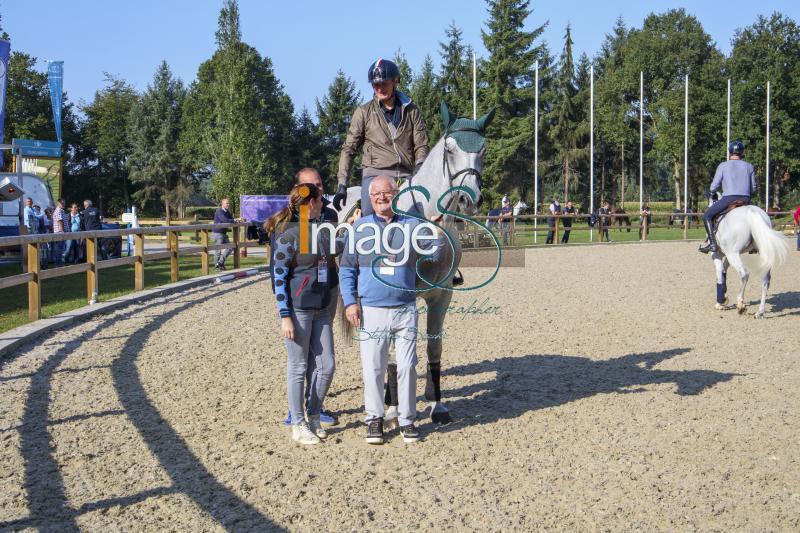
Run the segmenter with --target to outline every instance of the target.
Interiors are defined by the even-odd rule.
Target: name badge
[[[386,276],[393,276],[395,273],[395,266],[388,266],[384,264],[386,260],[393,262],[397,261],[393,255],[389,255],[384,259],[382,259],[381,264],[379,268],[379,274]]]
[[[328,272],[329,272],[328,268],[327,261],[323,259],[318,264],[318,283],[328,283]]]

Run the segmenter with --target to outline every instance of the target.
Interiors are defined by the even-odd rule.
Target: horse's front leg
[[[755,318],[762,318],[764,314],[765,310],[765,303],[771,279],[771,271],[767,270],[763,275],[762,280],[762,291],[760,304],[759,309],[755,315]]]
[[[712,256],[715,268],[716,278],[716,301],[715,308],[719,310],[724,310],[728,309],[726,296],[727,288],[726,278],[727,276],[727,261],[716,252]]]
[[[431,418],[434,423],[441,424],[449,424],[452,420],[448,410],[441,401],[441,365],[442,341],[444,334],[444,323],[452,297],[452,291],[438,291],[437,297],[428,300],[427,329],[427,362],[425,398],[431,405]]]

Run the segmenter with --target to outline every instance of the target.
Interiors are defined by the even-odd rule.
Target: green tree
[[[414,76],[413,71],[405,55],[400,48],[395,52],[394,61],[397,65],[400,72],[400,81],[397,88],[400,91],[409,96],[413,84]]]
[[[445,30],[446,42],[439,42],[441,65],[438,81],[441,97],[446,101],[451,112],[454,116],[465,117],[472,117],[472,49],[464,45],[462,38],[463,31],[452,22],[449,27]]]
[[[784,192],[797,188],[800,162],[800,90],[796,81],[800,78],[800,29],[794,21],[779,13],[773,13],[768,19],[760,15],[755,23],[735,33],[731,55],[728,65],[733,91],[731,129],[732,138],[741,138],[747,146],[746,158],[756,166],[759,179],[760,198],[764,199],[763,182],[766,166],[766,82],[771,81],[771,129],[770,133],[771,207],[779,209]],[[723,155],[720,149],[717,155]]]
[[[438,80],[434,70],[434,65],[430,55],[426,55],[423,64],[419,73],[415,78],[411,91],[411,97],[419,109],[428,130],[429,136],[429,144],[433,145],[438,141],[442,134],[443,127],[439,115],[439,106],[442,98],[438,89]]]
[[[274,73],[271,59],[262,56],[253,48],[242,41],[239,20],[238,3],[234,0],[225,0],[219,16],[216,35],[217,49],[213,56],[199,67],[197,80],[191,87],[187,98],[185,123],[181,152],[194,174],[202,177],[211,175],[210,193],[215,198],[229,197],[234,209],[238,209],[239,196],[245,194],[261,194],[287,190],[293,180],[293,157],[298,151],[294,145],[295,121],[292,104]]]
[[[585,99],[578,99],[578,83],[573,59],[571,30],[568,24],[564,38],[564,47],[560,58],[556,77],[555,96],[550,122],[551,126],[548,133],[554,149],[552,164],[559,166],[564,201],[568,201],[570,193],[579,190],[579,164],[588,157],[587,149],[588,125],[585,119],[586,113],[582,107]],[[582,82],[586,84],[583,90],[588,90],[588,59],[584,58],[582,69]]]
[[[155,74],[152,82],[131,111],[128,132],[131,144],[131,151],[128,160],[131,180],[141,187],[133,196],[144,205],[153,202],[163,202],[167,223],[171,218],[170,204],[175,203],[180,206],[184,189],[181,180],[184,176],[178,144],[182,110],[186,91],[181,81],[173,77],[166,61],[162,61]]]
[[[689,168],[691,199],[697,204],[701,191],[708,183],[715,162],[720,162],[720,148],[724,143],[724,84],[722,76],[723,57],[698,20],[681,9],[674,9],[660,15],[652,14],[645,19],[642,29],[632,31],[624,49],[628,99],[638,99],[638,78],[640,70],[644,72],[646,122],[652,145],[651,160],[656,165],[664,165],[670,169],[676,209],[681,209],[683,194],[684,136],[684,76],[688,74],[690,79]]]
[[[318,119],[317,136],[321,145],[324,165],[320,170],[327,190],[335,190],[338,165],[341,147],[344,141],[354,112],[361,98],[354,81],[345,75],[343,71],[339,70],[322,100],[316,99],[316,108]]]
[[[526,189],[532,185],[534,94],[532,69],[536,60],[540,60],[541,78],[548,78],[549,57],[544,43],[534,44],[544,31],[545,25],[538,26],[531,31],[524,31],[525,20],[531,13],[528,0],[487,0],[489,16],[486,30],[482,30],[482,38],[489,55],[487,60],[481,62],[479,113],[488,108],[495,107],[496,115],[488,131],[484,173],[488,203],[493,203],[493,197],[517,188],[523,197]],[[541,86],[546,89],[546,82]]]
[[[125,81],[106,73],[104,89],[95,92],[94,100],[82,109],[86,118],[83,125],[82,134],[83,140],[96,150],[98,170],[109,190],[122,190],[122,205],[111,207],[114,212],[131,207],[130,196],[130,181],[126,164],[131,148],[128,134],[131,111],[138,99],[138,93]]]

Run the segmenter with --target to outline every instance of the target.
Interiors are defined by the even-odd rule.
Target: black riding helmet
[[[385,81],[392,80],[400,78],[400,72],[398,66],[393,61],[381,59],[380,58],[370,66],[368,73],[368,80],[370,84],[381,83]]]
[[[739,140],[735,140],[730,143],[729,148],[729,153],[735,155],[739,155],[740,157],[744,153],[745,147],[743,142]]]

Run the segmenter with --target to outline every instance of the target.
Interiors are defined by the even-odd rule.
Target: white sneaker
[[[321,441],[310,429],[308,424],[304,421],[292,426],[292,439],[297,442],[304,445],[312,445],[319,444]]]
[[[308,425],[311,432],[316,435],[319,439],[323,439],[328,436],[326,430],[321,426],[320,419],[320,415],[308,415]]]

